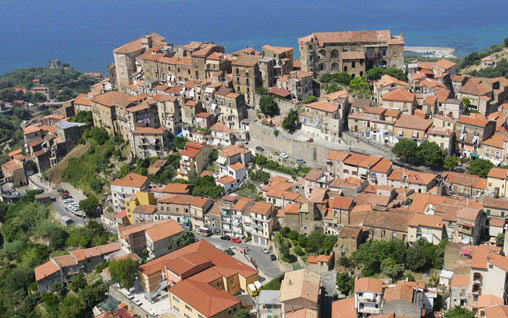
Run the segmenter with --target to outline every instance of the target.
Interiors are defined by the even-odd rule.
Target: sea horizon
[[[113,60],[112,49],[152,32],[163,35],[169,43],[184,44],[191,41],[214,42],[225,46],[228,53],[250,46],[258,50],[265,44],[294,47],[295,58],[299,55],[297,44],[298,38],[316,32],[324,32],[390,29],[394,35],[403,32],[406,46],[430,46],[455,48],[457,57],[462,57],[474,51],[481,51],[493,44],[500,44],[508,34],[508,22],[503,15],[508,9],[508,1],[486,0],[479,7],[477,1],[468,0],[428,1],[423,5],[416,1],[388,0],[382,3],[371,0],[342,1],[338,0],[322,0],[317,3],[299,0],[289,3],[278,0],[246,0],[239,2],[225,0],[219,3],[200,0],[124,0],[87,0],[76,0],[71,3],[61,0],[46,0],[42,2],[34,2],[27,0],[0,0],[3,8],[0,14],[0,25],[5,32],[1,34],[0,75],[22,67],[47,66],[50,59],[59,59],[81,71],[106,73],[106,65]]]

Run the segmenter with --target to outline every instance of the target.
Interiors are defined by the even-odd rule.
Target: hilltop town
[[[291,48],[268,45],[228,53],[223,45],[196,41],[178,46],[157,33],[145,35],[113,50],[113,63],[108,64],[106,77],[92,72],[82,76],[93,82],[88,93],[63,92],[35,77],[28,88],[11,86],[3,91],[0,113],[25,112],[17,117],[24,140],[1,145],[8,155],[1,167],[3,178],[0,211],[4,289],[20,297],[0,297],[7,315],[43,317],[232,317],[288,318],[349,317],[508,317],[508,243],[505,239],[508,199],[508,77],[497,76],[496,69],[506,64],[501,53],[496,61],[485,57],[477,62],[479,70],[492,69],[490,78],[463,73],[454,60],[404,60],[404,35],[381,30],[315,33],[298,38],[298,59]],[[49,69],[66,68],[53,59]],[[69,93],[70,101],[56,100]]]

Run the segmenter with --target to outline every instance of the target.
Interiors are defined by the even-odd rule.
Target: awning
[[[189,224],[189,220],[190,221],[188,216],[185,216],[184,219],[184,224]]]
[[[474,153],[470,154],[470,157],[475,158],[479,158],[479,155],[477,154],[472,154]]]

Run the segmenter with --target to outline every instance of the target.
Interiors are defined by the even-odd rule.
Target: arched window
[[[339,68],[339,64],[335,62],[331,64],[331,70],[338,70]]]
[[[325,50],[321,50],[320,49],[319,54],[324,57],[325,55],[326,57],[326,51]]]
[[[347,66],[344,66],[343,68],[343,72],[347,72],[348,70]]]
[[[360,77],[363,76],[363,71],[362,71],[359,73]]]
[[[325,63],[321,63],[320,65],[319,63],[319,71],[325,71],[326,69],[326,64]]]
[[[335,49],[331,51],[331,57],[334,58],[338,58],[339,54],[338,50],[335,50]]]

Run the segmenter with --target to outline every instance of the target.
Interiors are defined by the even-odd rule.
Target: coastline
[[[445,47],[423,46],[405,46],[404,48],[404,52],[420,54],[423,56],[428,57],[454,58],[457,58],[456,54],[457,50],[454,48]]]

